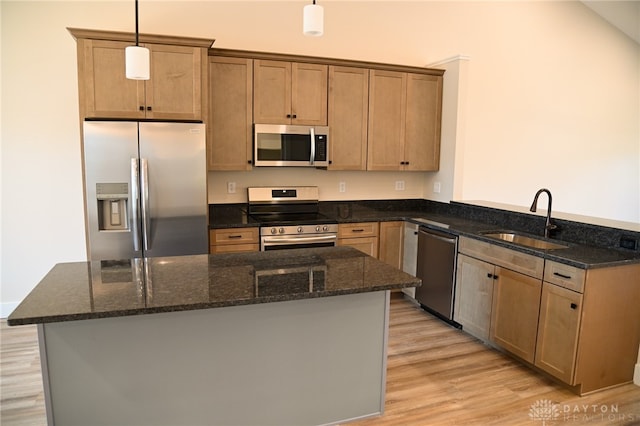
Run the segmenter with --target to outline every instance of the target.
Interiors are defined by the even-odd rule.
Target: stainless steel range
[[[300,186],[296,187],[248,187],[248,213],[250,217],[260,223],[260,251],[283,249],[336,246],[338,228],[337,221],[331,219],[319,212],[319,194],[318,187],[312,186]]]

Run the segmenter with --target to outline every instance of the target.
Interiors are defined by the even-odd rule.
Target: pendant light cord
[[[136,46],[140,45],[139,44],[139,39],[138,20],[138,0],[135,0],[135,36]]]

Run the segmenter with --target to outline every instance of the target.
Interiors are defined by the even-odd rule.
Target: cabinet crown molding
[[[222,56],[251,59],[270,60],[293,62],[298,62],[340,66],[372,69],[423,74],[438,76],[443,76],[445,70],[440,69],[412,66],[382,63],[344,59],[330,58],[267,52],[238,50],[217,48],[209,48],[209,56]]]
[[[209,39],[188,37],[139,33],[139,43],[149,43],[171,45],[176,45],[207,48],[211,47],[216,39]],[[75,40],[84,39],[135,42],[135,33],[127,32],[100,30],[74,28],[66,27]]]

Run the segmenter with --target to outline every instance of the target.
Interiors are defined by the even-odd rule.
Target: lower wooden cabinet
[[[392,221],[390,222],[380,222],[379,229],[379,252],[378,259],[384,262],[399,269],[402,269],[403,255],[404,227],[404,221]]]
[[[338,245],[349,246],[353,247],[373,257],[378,258],[378,244],[379,226],[378,222],[363,222],[361,223],[351,223],[339,224],[338,231]]]
[[[210,230],[210,254],[218,253],[241,252],[246,252],[259,251],[259,228],[255,227],[249,227],[245,228],[236,228],[214,229]]]
[[[533,363],[535,353],[542,282],[541,278],[535,278],[504,268],[496,267],[494,278],[493,293],[493,300],[491,314],[490,340],[497,345],[516,355],[526,361]]]
[[[576,384],[574,374],[582,308],[582,301],[583,295],[573,291],[544,281],[542,291],[535,360],[536,366],[566,383],[572,385]]]
[[[462,325],[464,331],[482,340],[489,341],[494,280],[494,265],[459,253],[457,261],[457,272],[453,320]]]
[[[519,252],[461,236],[459,247],[454,320],[461,324],[464,331],[509,352],[570,386],[579,395],[632,381],[640,343],[640,316],[637,311],[640,304],[640,289],[637,278],[640,274],[640,264],[630,264],[607,267],[583,269]]]

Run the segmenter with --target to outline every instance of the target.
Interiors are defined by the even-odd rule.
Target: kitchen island
[[[329,424],[380,414],[384,406],[389,290],[421,285],[417,279],[347,246],[251,253],[191,256],[57,264],[8,318],[8,325],[38,324],[48,424],[109,425],[125,424],[150,425],[208,425]]]

